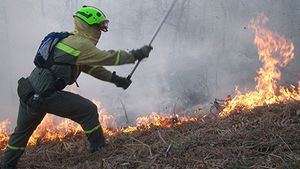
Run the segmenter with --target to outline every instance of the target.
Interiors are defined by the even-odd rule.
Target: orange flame
[[[186,116],[180,117],[177,113],[175,117],[174,115],[161,114],[154,112],[153,112],[148,116],[138,117],[136,120],[136,126],[130,126],[125,128],[121,128],[120,131],[124,133],[128,133],[136,131],[150,129],[150,128],[155,126],[167,128],[180,125],[189,122],[196,121],[199,119],[195,117],[184,117]]]
[[[80,131],[81,129],[79,125],[72,121],[67,119],[58,120],[52,115],[46,115],[41,123],[37,128],[30,138],[28,144],[30,145],[34,145],[38,143],[42,143],[47,141],[60,140],[64,139],[65,137],[74,135]]]
[[[151,128],[152,126],[169,127],[182,124],[191,121],[196,121],[196,118],[180,117],[171,115],[167,115],[155,113],[154,112],[147,116],[137,118],[136,122],[136,126],[131,126],[124,128],[119,127],[114,116],[110,115],[107,111],[102,105],[100,101],[92,100],[98,107],[99,120],[105,135],[110,137],[119,133],[127,133],[136,131],[141,130],[145,130]],[[76,135],[78,133],[82,132],[80,125],[68,119],[59,119],[52,115],[47,114],[41,123],[32,135],[29,140],[28,145],[34,145],[47,142],[56,140],[61,141],[67,137]],[[10,123],[8,119],[0,123],[0,150],[4,150],[6,146],[9,136],[7,128]]]
[[[3,150],[5,148],[7,141],[9,137],[8,131],[7,127],[12,123],[7,119],[1,122],[0,123],[0,150]]]
[[[110,136],[114,135],[118,127],[116,120],[114,117],[115,116],[110,115],[107,111],[102,105],[100,101],[93,100],[93,103],[98,107],[99,119],[101,125],[104,133],[109,136]]]
[[[254,31],[255,35],[254,44],[257,45],[259,58],[263,64],[262,68],[259,69],[258,76],[254,79],[257,81],[256,90],[243,94],[236,88],[236,95],[223,110],[220,114],[221,117],[228,116],[233,110],[238,109],[247,110],[251,110],[256,107],[259,106],[277,103],[284,103],[293,100],[300,100],[300,96],[299,93],[294,86],[290,86],[290,88],[285,88],[279,85],[278,82],[281,78],[280,68],[286,67],[289,63],[294,57],[294,46],[292,42],[266,28],[266,25],[269,20],[267,17],[261,14],[255,19],[251,20],[250,26]],[[298,89],[299,90],[300,85],[299,84]]]

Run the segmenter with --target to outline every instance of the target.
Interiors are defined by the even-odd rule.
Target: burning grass
[[[254,42],[258,49],[258,54],[259,58],[263,65],[258,71],[258,74],[255,80],[257,82],[255,90],[243,93],[236,89],[236,95],[223,110],[220,115],[224,117],[235,111],[237,109],[243,108],[244,110],[248,111],[256,107],[270,104],[279,103],[285,103],[296,100],[300,101],[300,84],[298,88],[292,85],[287,88],[280,86],[278,82],[280,81],[281,77],[281,73],[280,69],[285,67],[293,60],[294,56],[294,46],[292,42],[284,37],[274,32],[267,28],[267,24],[269,20],[264,14],[260,14],[256,19],[251,20],[249,25],[253,30],[255,35]]]
[[[300,109],[300,102],[297,103],[279,104],[258,107],[251,111],[246,113],[241,110],[237,110],[227,117],[223,119],[194,121],[188,123],[170,128],[152,127],[146,130],[129,133],[121,133],[111,138],[111,143],[101,151],[91,155],[86,148],[88,144],[84,136],[80,133],[74,136],[64,139],[62,142],[58,141],[50,142],[46,144],[33,146],[29,147],[26,153],[22,158],[20,162],[20,168],[47,168],[51,169],[70,168],[78,169],[119,168],[225,168],[300,168],[300,137],[299,133],[300,127],[300,117],[297,113]]]
[[[109,114],[102,106],[100,102],[94,100],[93,102],[97,105],[99,112],[99,120],[106,136],[113,136],[117,135],[121,133],[129,133],[137,131],[141,131],[149,129],[157,126],[161,127],[168,128],[180,125],[192,121],[197,121],[200,116],[196,117],[192,117],[182,116],[178,114],[172,114],[170,115],[157,113],[153,112],[149,115],[140,117],[136,119],[136,124],[132,126],[124,127],[120,127],[116,121],[115,117]],[[55,116],[47,114],[41,123],[37,128],[29,139],[28,146],[40,144],[53,141],[61,141],[66,138],[69,138],[78,134],[78,133],[82,133],[82,129],[80,125],[68,119],[56,118]],[[0,150],[5,150],[9,137],[9,136],[12,131],[7,128],[12,128],[11,123],[8,119],[0,123]]]
[[[131,133],[137,131],[141,131],[149,129],[155,127],[159,127],[168,128],[180,125],[187,123],[191,121],[197,121],[200,117],[188,117],[184,116],[180,117],[178,114],[174,115],[161,114],[153,112],[148,116],[140,117],[136,119],[136,126],[121,127],[117,124],[116,119],[111,115],[106,112],[106,110],[101,108],[100,102],[95,102],[99,109],[99,120],[103,129],[104,134],[109,137],[118,135],[121,133]],[[78,133],[82,133],[82,129],[80,125],[68,119],[56,118],[52,115],[47,115],[31,136],[28,142],[28,146],[36,145],[53,141],[61,141],[66,138],[69,138],[78,134]],[[11,123],[8,119],[0,123],[0,150],[5,150],[11,131],[6,128],[9,128]]]

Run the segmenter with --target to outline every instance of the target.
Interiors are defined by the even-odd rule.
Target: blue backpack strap
[[[36,55],[34,60],[34,64],[38,67],[47,68],[51,67],[54,63],[52,54],[53,50],[53,49],[57,43],[59,43],[62,39],[66,38],[71,35],[70,33],[66,32],[51,32],[43,39],[39,47]]]

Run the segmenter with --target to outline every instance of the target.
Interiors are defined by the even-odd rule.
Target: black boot
[[[88,135],[87,134],[88,140],[90,143],[90,152],[93,153],[102,149],[106,144],[106,140],[103,134],[102,129],[100,126],[99,130],[97,130],[93,132]]]
[[[7,150],[4,154],[4,162],[2,167],[0,168],[3,169],[17,169],[17,163],[19,159],[23,153],[25,151],[11,150]]]

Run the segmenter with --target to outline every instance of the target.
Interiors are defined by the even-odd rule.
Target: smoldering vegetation
[[[229,94],[233,94],[236,85],[245,90],[252,89],[255,85],[254,77],[258,68],[261,64],[258,59],[256,47],[253,43],[253,32],[248,26],[249,21],[259,13],[263,13],[270,18],[269,27],[294,42],[296,57],[293,63],[283,70],[283,84],[296,83],[299,79],[300,18],[300,1],[290,0],[254,0],[250,1],[244,0],[179,0],[169,18],[153,44],[154,49],[149,58],[141,64],[133,78],[133,83],[129,89],[124,91],[111,84],[95,80],[87,75],[81,75],[79,80],[80,88],[72,87],[72,89],[84,96],[93,99],[100,100],[111,113],[123,112],[120,100],[124,102],[128,113],[133,117],[153,111],[169,112],[175,107],[178,111],[200,104],[206,103],[217,97],[221,98]],[[1,0],[0,7],[0,48],[1,54],[0,79],[0,119],[9,118],[16,118],[18,105],[18,98],[16,92],[17,80],[22,76],[27,76],[33,68],[33,57],[42,38],[51,31],[73,31],[73,21],[72,16],[78,8],[87,2],[79,0],[57,0],[47,1],[25,0],[21,1]],[[99,49],[123,49],[130,50],[148,43],[158,23],[170,4],[172,0],[124,0],[110,1],[94,0],[87,3],[102,9],[110,20],[110,31],[103,34],[98,45]],[[119,67],[106,67],[115,72],[126,77],[133,67],[133,64]]]

